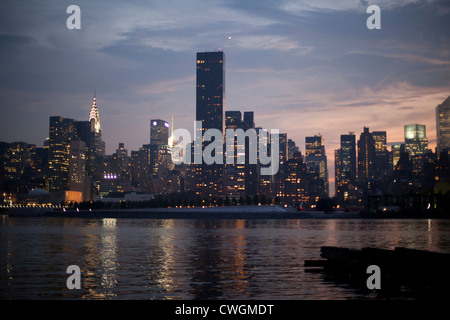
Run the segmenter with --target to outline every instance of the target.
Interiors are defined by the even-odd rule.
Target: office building
[[[215,52],[203,52],[197,53],[196,68],[196,120],[201,122],[202,129],[195,127],[196,132],[200,129],[202,138],[205,131],[211,129],[218,129],[222,134],[222,140],[224,140],[225,112],[225,54],[221,51]],[[196,164],[196,190],[197,194],[203,197],[218,197],[223,196],[224,182],[224,166],[219,164],[212,164],[208,165],[203,162],[202,164]],[[194,150],[204,150],[208,144],[203,141],[196,140],[197,148]],[[215,156],[223,157],[223,153]]]
[[[406,150],[409,154],[410,158],[417,155],[422,155],[427,151],[428,147],[428,140],[426,136],[426,126],[419,124],[404,125],[405,144]]]
[[[49,131],[49,175],[46,184],[47,191],[54,191],[69,190],[69,162],[70,142],[77,137],[75,122],[73,119],[65,118],[58,116],[50,116]]]
[[[374,140],[375,148],[375,152],[374,163],[375,177],[378,179],[385,177],[391,169],[389,165],[389,153],[387,149],[387,136],[386,131],[373,131],[372,134]]]
[[[327,159],[325,151],[324,141],[323,137],[319,134],[312,137],[306,137],[305,140],[306,157],[305,157],[307,169],[312,178],[311,195],[311,201],[317,202],[321,198],[327,198],[329,193],[328,178]]]
[[[360,138],[358,141],[358,184],[364,189],[368,187],[367,184],[370,180],[374,178],[375,174],[375,141],[372,134],[369,130],[369,128],[364,127],[364,131],[360,134]]]
[[[351,132],[351,133],[345,135],[341,135],[340,140],[340,148],[335,151],[335,186],[338,203],[343,204],[354,204],[357,199],[356,174],[356,143],[355,134]]]
[[[169,143],[169,128],[170,126],[168,122],[163,120],[157,119],[153,119],[155,120],[150,120],[150,144],[153,145],[159,145],[162,147],[167,147]]]
[[[438,157],[442,151],[446,149],[449,150],[450,148],[450,95],[444,102],[436,107],[436,125],[437,147],[437,151]]]

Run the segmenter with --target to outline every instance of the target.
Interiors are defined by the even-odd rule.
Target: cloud
[[[385,0],[369,0],[365,1],[359,0],[342,0],[338,1],[330,0],[285,0],[280,2],[279,8],[294,14],[302,14],[313,11],[322,11],[326,10],[333,11],[365,11],[369,5],[377,5],[384,10],[390,10],[412,4],[421,4],[434,2],[431,0],[426,1],[420,0],[399,0],[395,1]]]
[[[139,94],[154,95],[159,94],[163,94],[177,92],[180,87],[184,87],[187,85],[194,88],[195,84],[195,76],[194,75],[183,78],[166,81],[162,81],[141,86],[136,87],[136,93]]]
[[[441,1],[360,1],[354,0],[332,1],[274,1],[270,0],[228,1],[142,1],[124,2],[115,1],[77,1],[82,13],[82,29],[78,32],[66,28],[68,2],[6,2],[0,11],[1,75],[0,103],[3,113],[11,117],[0,119],[4,139],[15,137],[40,143],[45,136],[30,125],[38,110],[43,114],[53,113],[83,119],[91,100],[93,88],[97,86],[107,146],[115,145],[120,140],[126,140],[132,150],[147,142],[149,118],[170,118],[172,114],[180,125],[190,126],[195,114],[195,52],[222,48],[226,55],[226,109],[255,110],[255,122],[269,128],[278,127],[301,144],[305,136],[320,131],[331,146],[326,151],[334,149],[340,134],[351,130],[359,132],[364,124],[377,129],[386,129],[389,137],[400,141],[403,122],[424,119],[431,128],[435,116],[429,110],[449,95],[450,73],[449,7]],[[382,29],[377,32],[367,31],[365,7],[373,3],[382,8]],[[6,123],[12,118],[26,125],[14,128]],[[41,117],[39,126],[48,126],[48,120]]]

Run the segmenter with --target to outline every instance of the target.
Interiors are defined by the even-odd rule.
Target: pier
[[[367,291],[367,293],[375,292],[379,298],[406,298],[433,299],[450,298],[450,254],[441,253],[398,247],[393,250],[373,248],[364,248],[360,250],[348,248],[322,246],[320,254],[322,259],[314,260],[305,260],[304,266],[307,272],[319,272],[324,274],[324,281],[332,281],[336,283],[349,285],[359,290]],[[381,290],[368,290],[366,283],[371,273],[367,273],[367,268],[372,265],[377,265],[381,271]]]

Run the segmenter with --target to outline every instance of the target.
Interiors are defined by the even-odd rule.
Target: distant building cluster
[[[391,145],[391,151],[387,147],[386,131],[376,131],[370,132],[369,128],[364,127],[356,144],[356,135],[351,132],[340,136],[340,148],[335,151],[335,182],[337,204],[344,207],[362,207],[374,210],[380,207],[405,207],[422,209],[436,204],[434,194],[440,188],[444,194],[450,191],[449,135],[441,135],[440,140],[447,139],[447,145],[438,145],[435,152],[428,148],[428,140],[426,136],[426,126],[419,124],[404,125],[405,143]],[[436,110],[438,123],[449,126],[450,108],[450,96],[444,103],[438,106]]]
[[[340,135],[340,148],[334,151],[335,183],[335,197],[330,199],[328,167],[324,138],[319,134],[305,138],[305,155],[301,153],[296,143],[283,132],[279,133],[279,171],[273,175],[261,175],[259,169],[264,165],[258,160],[256,164],[248,160],[249,151],[253,146],[248,138],[243,146],[237,146],[242,142],[235,138],[235,150],[245,150],[245,163],[238,162],[219,164],[175,164],[172,160],[172,150],[176,143],[173,136],[174,124],[160,119],[149,119],[150,133],[149,144],[144,144],[139,150],[128,152],[123,143],[119,143],[115,153],[106,156],[95,94],[88,121],[80,121],[51,115],[49,123],[49,135],[42,148],[24,142],[0,143],[0,184],[2,204],[30,203],[41,204],[74,202],[117,201],[147,201],[155,195],[167,195],[176,194],[208,200],[211,204],[227,202],[244,203],[272,203],[311,208],[327,205],[348,210],[355,208],[376,209],[382,207],[435,205],[434,194],[450,192],[450,97],[436,107],[437,145],[435,152],[429,149],[425,125],[413,124],[404,126],[405,143],[392,145],[389,151],[386,131],[371,131],[365,127],[358,137],[352,132]],[[263,128],[256,126],[254,111],[225,111],[225,56],[222,51],[197,53],[196,67],[196,121],[202,121],[201,132],[216,128],[222,132],[224,146],[226,139],[226,129],[258,130]],[[199,150],[203,150],[212,142],[193,140],[190,145],[192,159]],[[194,148],[195,143],[201,144],[201,148]],[[239,156],[237,151],[234,158]]]

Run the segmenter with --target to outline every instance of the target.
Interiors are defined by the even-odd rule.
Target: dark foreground
[[[393,250],[374,248],[364,248],[360,250],[346,248],[323,246],[321,252],[322,260],[305,260],[306,271],[315,272],[319,271],[325,274],[327,280],[339,283],[347,283],[361,290],[368,290],[368,287],[378,282],[377,294],[383,298],[389,298],[404,297],[424,299],[436,298],[441,299],[450,297],[450,276],[448,272],[450,268],[450,254],[441,253],[397,247]],[[376,280],[376,272],[380,278]]]

